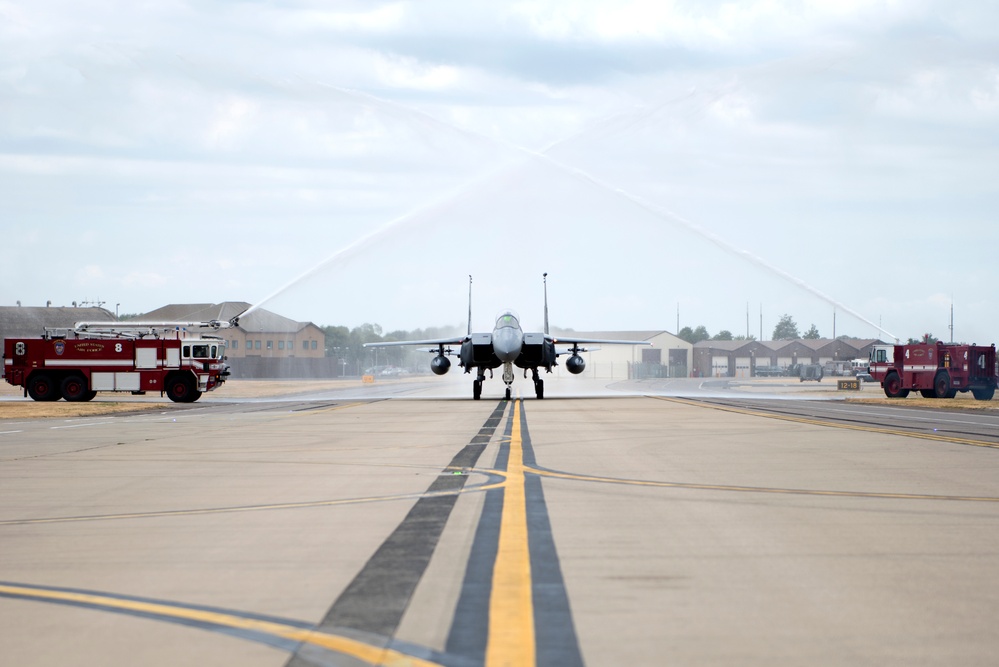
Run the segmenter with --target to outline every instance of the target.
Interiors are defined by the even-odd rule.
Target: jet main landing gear
[[[544,399],[544,382],[539,376],[537,368],[533,368],[532,371],[534,386],[535,388],[536,398],[540,400]]]

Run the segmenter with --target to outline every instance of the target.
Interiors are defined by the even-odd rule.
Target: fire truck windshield
[[[182,353],[184,358],[201,358],[220,359],[224,354],[225,344],[212,343],[212,344],[205,343],[203,344],[198,344],[184,345]]]

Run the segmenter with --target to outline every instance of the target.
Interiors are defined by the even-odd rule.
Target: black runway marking
[[[328,408],[333,407],[341,404],[338,402],[334,402],[332,403],[324,403],[317,405],[312,405],[300,408],[296,408],[291,411],[295,412],[303,412]]]
[[[529,547],[535,628],[536,664],[540,666],[579,667],[584,665],[553,537],[540,475],[527,473],[525,481]],[[503,504],[503,489],[488,490],[469,558],[461,592],[445,648],[448,656],[462,656],[480,665],[484,663],[488,641],[489,611],[493,571],[497,555]],[[536,466],[536,459],[527,427],[526,413],[521,402],[521,442],[524,465]],[[506,470],[509,462],[513,415],[511,411],[495,466],[496,470]]]
[[[557,665],[561,667],[580,667],[584,664],[581,654],[553,536],[540,476],[528,473],[525,478],[525,484],[533,601],[535,618],[536,652],[536,665]],[[536,458],[528,431],[526,412],[521,410],[521,431],[524,465],[536,466]]]
[[[335,602],[315,630],[343,635],[342,628],[349,628],[369,635],[368,642],[377,645],[389,645],[416,588],[428,565],[458,496],[457,492],[464,486],[468,475],[454,475],[453,470],[473,467],[498,426],[508,403],[502,400],[497,406],[477,434],[452,460],[445,471],[430,485],[428,492],[455,491],[451,495],[420,498],[396,529],[379,548]],[[305,667],[316,663],[308,657],[295,652],[285,667]]]
[[[498,549],[503,503],[503,489],[494,489],[486,492],[486,497],[469,556],[461,591],[445,647],[447,654],[469,658],[479,665],[484,663],[488,637],[489,611],[493,571]]]

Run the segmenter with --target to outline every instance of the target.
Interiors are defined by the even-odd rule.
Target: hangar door
[[[715,377],[727,377],[729,373],[729,358],[726,356],[712,356],[712,367],[711,374]]]
[[[679,349],[669,349],[669,369],[670,377],[688,377],[687,350],[681,348]]]

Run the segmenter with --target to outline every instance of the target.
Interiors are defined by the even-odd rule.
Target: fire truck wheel
[[[191,378],[183,375],[176,375],[169,378],[166,383],[166,391],[168,398],[173,401],[186,403],[196,401],[200,396],[200,392],[196,391]]]
[[[79,402],[87,400],[86,397],[89,392],[86,380],[83,376],[74,373],[66,376],[62,381],[61,386],[61,391],[63,398],[68,401],[73,402]]]
[[[904,398],[908,396],[909,390],[902,387],[901,379],[896,372],[890,372],[885,378],[883,384],[884,391],[887,397],[892,398]]]
[[[30,397],[36,401],[55,401],[62,397],[51,377],[45,374],[35,374],[30,378],[27,389]]]
[[[951,384],[949,374],[945,371],[939,371],[935,377],[934,382],[934,392],[937,398],[953,398],[954,394],[950,394],[951,390]]]
[[[90,401],[97,396],[97,391],[93,390],[89,390],[85,394],[80,400],[84,402]]]
[[[993,399],[995,391],[995,387],[988,387],[986,388],[978,388],[972,389],[973,396],[977,400],[988,401]]]

